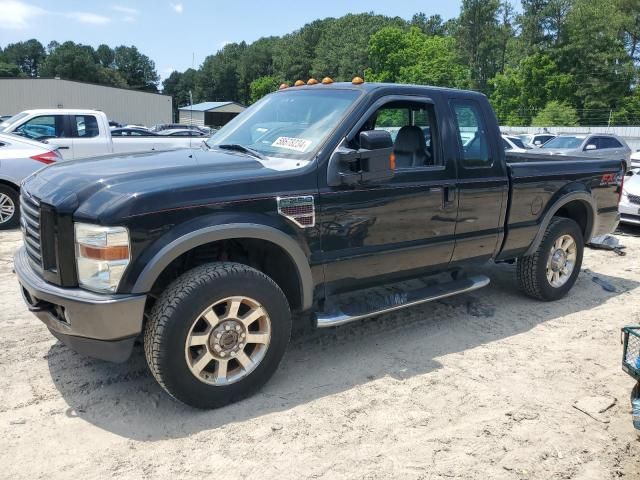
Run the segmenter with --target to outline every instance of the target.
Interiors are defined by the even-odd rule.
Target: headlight
[[[124,227],[105,227],[91,224],[75,223],[76,259],[79,285],[90,290],[101,292],[116,292],[121,278],[130,260],[129,231]]]

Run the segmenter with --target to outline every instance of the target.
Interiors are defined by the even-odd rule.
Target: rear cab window
[[[480,107],[474,100],[453,100],[451,104],[454,111],[460,150],[462,155],[462,164],[464,168],[484,168],[491,167],[493,163],[486,126]]]
[[[75,129],[74,137],[79,138],[91,138],[99,136],[99,129],[97,119],[94,115],[74,115],[72,123]]]

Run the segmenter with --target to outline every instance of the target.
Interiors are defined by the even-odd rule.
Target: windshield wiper
[[[268,157],[257,151],[243,145],[239,144],[223,144],[221,145],[216,145],[216,147],[222,149],[238,151],[246,153],[252,156],[262,160],[268,160]]]

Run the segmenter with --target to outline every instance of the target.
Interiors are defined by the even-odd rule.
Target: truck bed
[[[618,219],[619,178],[623,172],[623,167],[619,160],[593,159],[553,155],[531,154],[507,154],[507,165],[510,182],[510,190],[505,227],[505,236],[502,249],[498,259],[502,260],[515,258],[526,253],[535,237],[542,231],[541,226],[546,216],[562,198],[570,193],[585,192],[585,202],[591,203],[595,210],[595,219],[600,219],[593,227],[593,237],[613,230]],[[587,212],[589,205],[575,205],[571,208],[584,208],[584,227],[588,227],[590,218]]]

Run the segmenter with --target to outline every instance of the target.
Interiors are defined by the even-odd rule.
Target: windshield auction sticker
[[[306,139],[289,137],[279,137],[271,146],[292,150],[300,152],[304,152],[308,149],[312,142]]]

